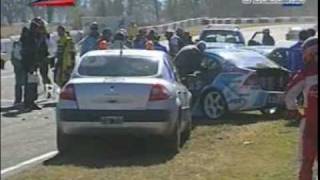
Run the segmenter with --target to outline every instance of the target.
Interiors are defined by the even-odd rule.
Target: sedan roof
[[[205,29],[204,27],[203,31],[210,30],[228,30],[239,31],[240,29],[241,28],[237,25],[233,24],[212,24],[208,25]]]
[[[157,60],[161,60],[165,53],[161,51],[151,50],[145,50],[127,49],[123,49],[122,52],[122,56],[129,57],[127,56],[134,57],[149,57],[152,59]],[[97,50],[91,51],[85,54],[83,57],[88,56],[119,56],[121,55],[121,51],[119,49],[117,50]]]

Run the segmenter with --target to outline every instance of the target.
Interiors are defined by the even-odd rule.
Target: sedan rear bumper
[[[130,123],[114,124],[110,124],[106,125],[98,122],[59,122],[58,126],[59,126],[62,131],[66,134],[81,135],[106,135],[110,134],[119,135],[126,135],[130,134],[137,135],[161,135],[163,136],[170,135],[174,128],[174,123],[170,122],[142,122]]]
[[[162,136],[170,135],[173,130],[177,120],[178,114],[176,111],[157,110],[134,110],[118,111],[96,110],[75,110],[57,109],[57,115],[58,127],[64,134],[85,135],[122,134],[131,134],[144,135],[148,134],[153,135],[164,135]]]

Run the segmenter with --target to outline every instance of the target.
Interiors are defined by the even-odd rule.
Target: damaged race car
[[[231,49],[207,49],[205,53],[205,57],[202,62],[203,70],[193,73],[187,77],[187,86],[192,93],[194,98],[193,111],[194,116],[205,116],[210,119],[218,119],[224,115],[229,111],[237,111],[260,110],[263,114],[272,115],[276,115],[283,109],[284,103],[283,99],[285,87],[289,77],[289,72],[285,69],[270,60],[266,57],[254,51],[237,48]]]
[[[256,46],[252,46],[242,47],[245,49],[254,51],[259,53],[265,56],[272,61],[281,66],[288,69],[289,57],[289,48],[295,44],[297,42],[293,41],[280,41],[274,46],[259,46],[261,45]]]

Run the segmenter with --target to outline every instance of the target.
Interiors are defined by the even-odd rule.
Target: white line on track
[[[57,151],[53,151],[48,153],[47,153],[33,158],[29,160],[22,162],[14,166],[1,170],[1,176],[2,176],[10,172],[17,170],[21,168],[32,164],[40,161],[43,161],[51,157],[52,157],[58,153]]]

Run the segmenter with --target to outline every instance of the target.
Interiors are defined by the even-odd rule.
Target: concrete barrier
[[[161,34],[165,33],[169,29],[174,30],[179,27],[187,28],[190,27],[203,25],[214,24],[255,24],[276,23],[274,24],[281,23],[314,23],[318,21],[318,17],[308,16],[302,17],[271,17],[249,18],[244,17],[232,18],[234,17],[226,18],[209,18],[207,17],[193,18],[180,21],[163,24],[152,26],[144,26],[139,29],[143,28],[147,30],[154,29],[158,31]],[[8,39],[1,39],[1,53],[6,53],[11,52],[11,48],[13,41],[18,39],[20,36],[13,36]],[[80,34],[85,33],[81,30],[74,30],[69,33],[76,42],[79,38]]]

